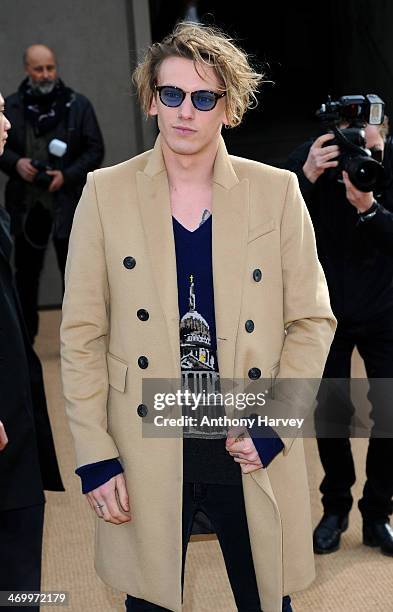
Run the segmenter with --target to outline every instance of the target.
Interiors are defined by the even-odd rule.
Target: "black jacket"
[[[0,511],[30,506],[45,502],[43,489],[59,491],[64,490],[58,466],[47,409],[40,361],[28,341],[14,284],[10,261],[12,242],[8,231],[9,217],[5,210],[0,206],[0,419],[4,425],[9,441],[4,450],[0,452]]]
[[[68,238],[71,230],[74,213],[86,180],[87,173],[99,167],[103,159],[104,153],[104,145],[102,136],[93,107],[87,98],[80,94],[73,92],[73,101],[63,121],[59,123],[56,129],[55,137],[67,143],[67,153],[61,158],[50,158],[54,166],[63,172],[64,178],[64,186],[54,194],[54,235],[58,238]],[[15,167],[19,158],[26,156],[25,148],[26,144],[25,115],[22,95],[20,90],[6,98],[5,103],[7,117],[11,123],[11,128],[8,133],[7,147],[0,159],[0,167],[9,177],[6,187],[5,196],[5,205],[11,216],[11,230],[14,235],[21,231],[24,209],[23,209],[25,182],[16,171]]]
[[[393,204],[389,188],[378,198],[381,205],[373,218],[361,223],[357,211],[346,199],[345,185],[330,179],[326,171],[313,185],[305,176],[302,169],[313,141],[310,140],[297,148],[289,157],[285,167],[297,174],[301,191],[311,216],[315,231],[319,258],[323,267],[328,283],[332,308],[335,315],[341,322],[359,322],[366,321],[393,308],[393,215],[390,209]]]

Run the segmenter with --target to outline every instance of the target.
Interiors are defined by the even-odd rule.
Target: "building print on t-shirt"
[[[180,350],[182,381],[182,390],[188,390],[193,393],[218,393],[220,389],[216,352],[213,346],[209,325],[205,318],[196,310],[196,300],[194,280],[194,275],[190,273],[189,300],[189,309],[180,320]],[[183,435],[187,437],[220,438],[226,436],[226,429],[221,426],[202,425],[193,427],[189,426],[184,428]],[[208,405],[199,407],[195,410],[191,410],[191,407],[184,406],[184,413],[196,418],[199,424],[205,414],[210,417],[218,417],[226,414],[222,406]]]
[[[196,380],[197,378],[202,379],[202,373],[211,372],[211,383],[212,391],[215,387],[215,382],[218,378],[218,373],[216,365],[216,357],[215,353],[212,349],[211,337],[209,325],[202,315],[196,309],[196,304],[194,288],[194,279],[191,273],[190,278],[189,303],[189,311],[180,319],[180,336],[181,366],[182,372],[186,373],[186,381],[188,378],[188,372],[200,372],[200,374],[193,374],[192,378]]]

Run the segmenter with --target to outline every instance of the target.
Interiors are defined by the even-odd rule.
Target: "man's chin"
[[[173,153],[181,155],[194,155],[200,152],[204,147],[203,143],[197,142],[192,142],[185,139],[179,138],[168,138],[162,137],[168,147]]]

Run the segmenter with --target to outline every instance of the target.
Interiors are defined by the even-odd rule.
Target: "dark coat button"
[[[142,321],[147,321],[149,318],[149,313],[147,310],[143,309],[139,309],[137,312],[137,317]]]
[[[136,264],[136,260],[131,256],[126,256],[123,261],[123,265],[128,269],[132,269],[134,268]]]
[[[138,364],[141,369],[146,369],[148,366],[148,358],[145,356],[140,356],[138,359]]]
[[[139,404],[137,408],[137,412],[140,417],[144,417],[146,416],[148,412],[148,408],[147,407],[145,404]]]
[[[249,368],[248,375],[250,379],[257,379],[261,377],[261,371],[259,368],[255,367],[254,367],[250,369]]]
[[[253,321],[251,320],[247,320],[245,323],[245,328],[248,333],[250,333],[254,331],[255,326]]]
[[[261,281],[262,277],[262,271],[259,269],[254,269],[253,273],[253,277],[254,281],[258,282]]]

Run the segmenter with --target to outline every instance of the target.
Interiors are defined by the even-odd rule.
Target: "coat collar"
[[[213,183],[212,226],[213,279],[215,306],[218,362],[222,378],[233,378],[236,340],[239,323],[243,280],[245,273],[248,226],[248,179],[240,181],[234,170],[224,142],[221,137],[214,167]],[[179,323],[176,260],[168,180],[159,137],[144,169],[137,174],[137,184],[140,208],[149,253],[161,306],[167,323],[175,368],[180,374]]]

